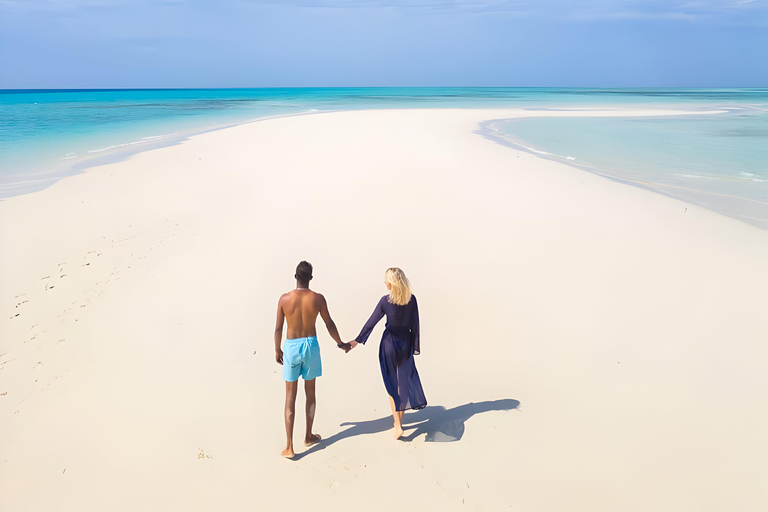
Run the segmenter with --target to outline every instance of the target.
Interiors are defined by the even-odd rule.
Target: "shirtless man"
[[[274,338],[277,363],[283,365],[283,378],[286,382],[286,397],[284,410],[287,445],[280,455],[292,459],[295,455],[293,448],[293,433],[295,413],[295,404],[298,387],[298,379],[300,375],[305,380],[306,408],[306,424],[305,445],[309,446],[319,441],[322,436],[312,433],[316,402],[315,391],[315,379],[322,374],[320,351],[316,335],[315,319],[320,314],[330,335],[336,342],[337,346],[347,352],[351,349],[350,344],[342,342],[335,324],[329,314],[325,298],[321,295],[309,289],[309,283],[312,278],[312,264],[302,260],[297,267],[295,276],[297,283],[297,288],[283,295],[279,300]],[[285,345],[281,351],[282,332],[284,320],[288,320]]]

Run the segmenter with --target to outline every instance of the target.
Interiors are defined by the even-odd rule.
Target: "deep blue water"
[[[464,108],[509,107],[531,109],[646,107],[675,108],[695,111],[726,109],[726,114],[646,119],[630,118],[568,118],[524,119],[498,125],[499,130],[517,143],[610,176],[661,183],[671,180],[666,190],[659,186],[659,191],[666,194],[674,187],[705,189],[713,201],[702,200],[698,203],[722,211],[722,203],[743,200],[737,216],[763,215],[761,201],[765,201],[765,182],[768,178],[768,89],[573,89],[551,88],[281,88],[277,89],[153,90],[0,90],[0,199],[38,190],[95,162],[94,157],[111,156],[173,142],[191,134],[266,117],[335,110],[403,108]],[[693,182],[707,183],[690,187]]]

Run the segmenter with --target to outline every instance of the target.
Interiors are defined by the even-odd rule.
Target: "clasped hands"
[[[348,352],[359,344],[356,340],[352,340],[352,341],[345,343],[344,343],[337,345],[340,349],[344,350],[345,353],[349,353]]]

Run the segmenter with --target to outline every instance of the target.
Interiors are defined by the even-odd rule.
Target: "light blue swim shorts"
[[[283,380],[290,382],[297,381],[300,375],[304,380],[311,380],[322,375],[322,369],[319,344],[316,336],[285,340],[283,348]]]

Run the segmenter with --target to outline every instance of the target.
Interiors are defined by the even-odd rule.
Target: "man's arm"
[[[330,315],[325,298],[320,294],[318,294],[318,299],[320,303],[320,315],[323,320],[330,335],[335,340],[338,347],[345,349],[346,353],[351,347],[342,342],[336,326]]]
[[[282,300],[282,296],[278,303],[276,322],[274,336],[275,350],[275,354],[276,362],[282,365],[283,363],[283,353],[281,349],[282,334],[285,315],[283,309]]]

